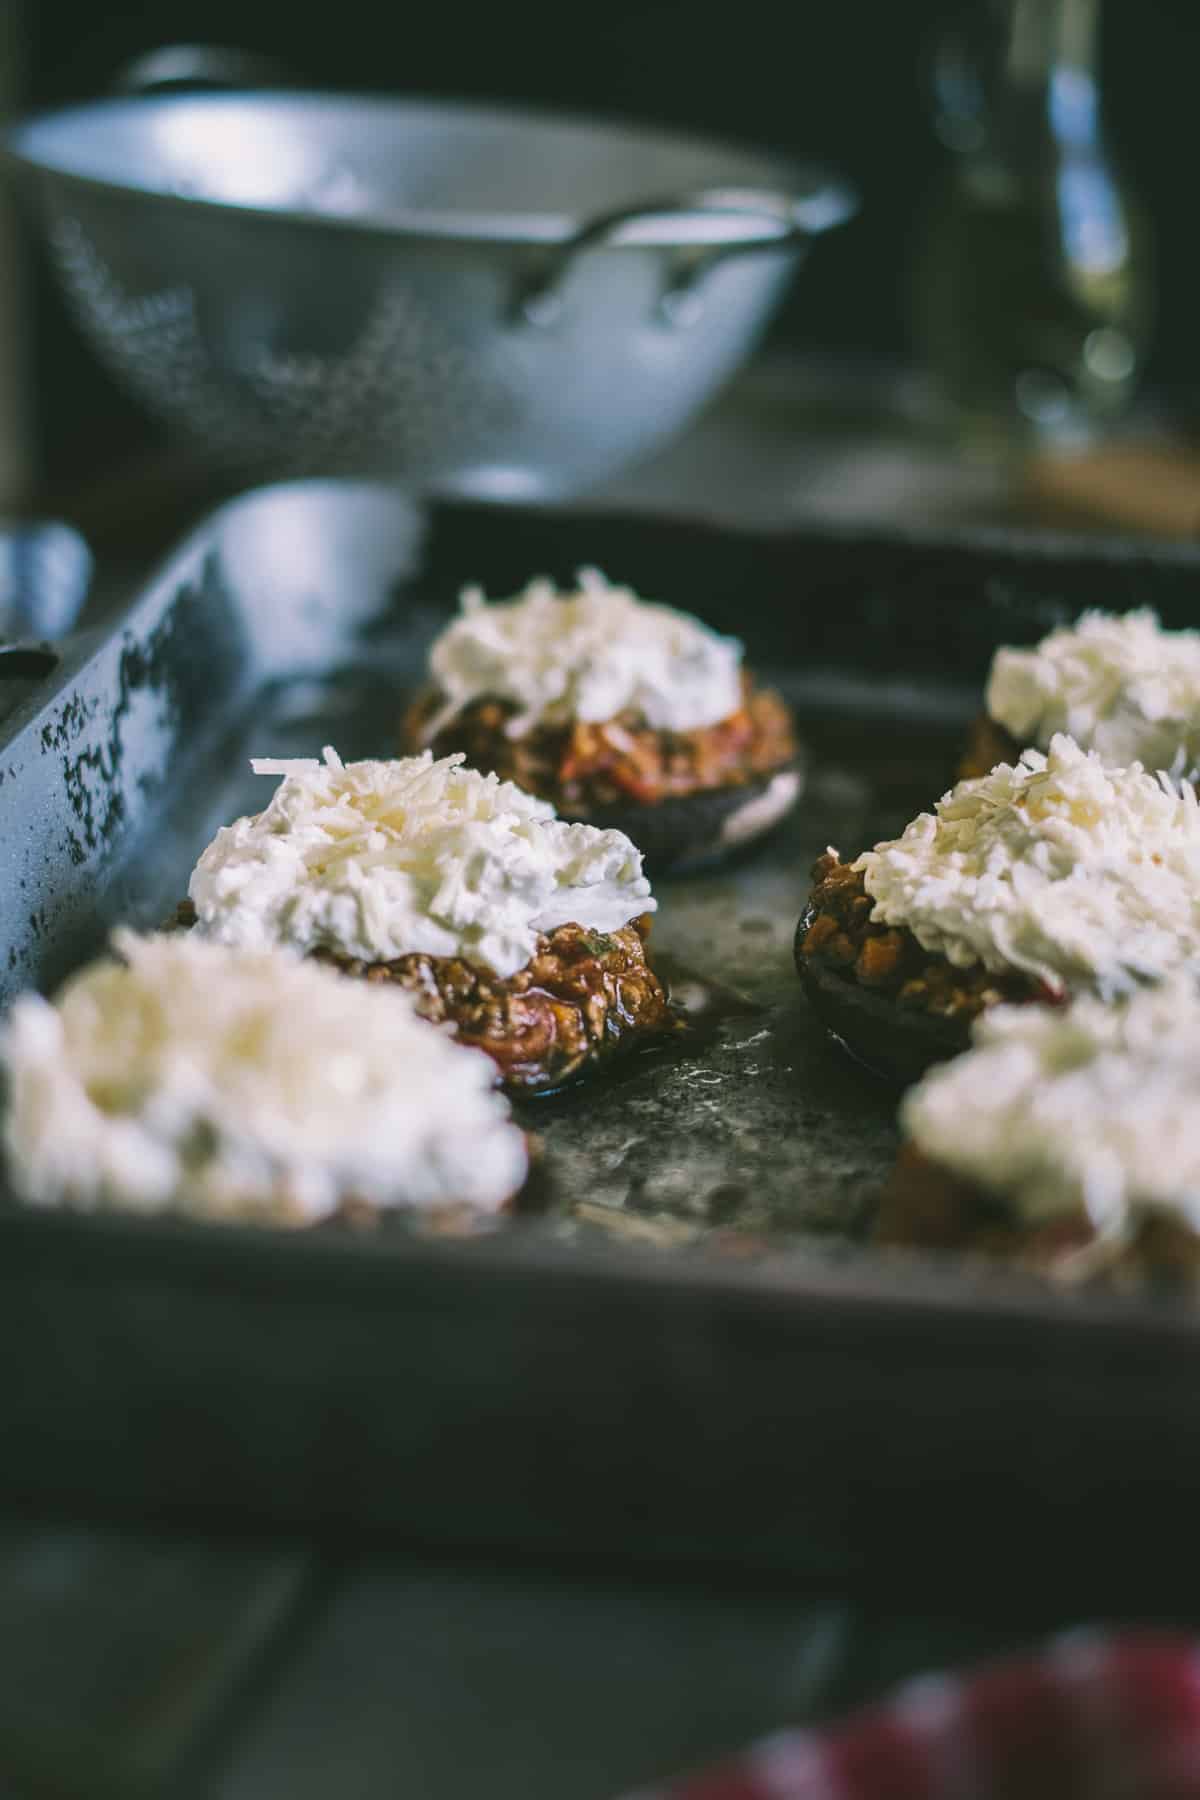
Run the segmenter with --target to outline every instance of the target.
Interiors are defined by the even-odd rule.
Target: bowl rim
[[[859,211],[859,192],[843,175],[806,159],[779,154],[768,147],[566,109],[486,103],[436,96],[393,96],[344,90],[260,88],[108,97],[38,112],[17,121],[0,135],[0,154],[25,175],[184,213],[233,217],[383,238],[418,238],[476,243],[563,247],[595,226],[595,219],[548,211],[466,210],[372,206],[351,213],[319,200],[299,207],[183,191],[176,186],[89,172],[85,155],[65,156],[57,140],[70,125],[86,151],[86,130],[101,130],[112,116],[187,106],[214,110],[247,104],[279,110],[334,105],[412,115],[426,114],[511,126],[553,126],[586,135],[631,137],[646,145],[760,160],[765,179],[753,189],[774,202],[768,230],[728,235],[728,216],[679,203],[675,210],[647,195],[648,214],[604,234],[603,249],[716,248],[726,253],[787,248],[847,221]],[[749,193],[745,179],[726,183],[731,190]]]

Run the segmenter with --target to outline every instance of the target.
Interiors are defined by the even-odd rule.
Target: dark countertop
[[[739,1585],[428,1559],[402,1551],[334,1555],[306,1547],[10,1523],[0,1537],[0,1791],[16,1800],[133,1800],[163,1794],[174,1800],[377,1800],[394,1794],[429,1800],[595,1800],[734,1748],[769,1730],[822,1719],[924,1668],[1021,1646],[1069,1620],[1030,1607],[1009,1617],[974,1616],[967,1595],[959,1617],[917,1615],[778,1585]]]

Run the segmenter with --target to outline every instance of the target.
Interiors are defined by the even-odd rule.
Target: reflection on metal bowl
[[[650,131],[464,104],[266,91],[113,98],[47,115],[17,128],[8,145],[34,186],[53,259],[85,330],[108,364],[145,403],[204,447],[256,476],[356,470],[490,498],[555,496],[600,479],[674,435],[743,359],[813,237],[849,216],[856,202],[844,182],[776,156]]]

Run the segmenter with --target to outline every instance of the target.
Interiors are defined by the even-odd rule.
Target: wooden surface
[[[918,1671],[1019,1646],[1071,1620],[1046,1614],[1018,1583],[1004,1616],[964,1592],[959,1617],[875,1611],[870,1597],[684,1580],[637,1581],[589,1571],[432,1562],[402,1551],[216,1541],[12,1520],[0,1527],[0,1800],[475,1800],[593,1800],[726,1751],[779,1726],[825,1718]],[[967,463],[913,428],[906,392],[859,377],[857,387],[818,365],[799,379],[768,363],[749,373],[686,441],[596,498],[611,503],[695,508],[720,517],[759,521],[813,516],[934,523],[1023,517],[1012,470]],[[109,576],[101,604],[119,600],[138,566],[220,491],[219,484],[139,480],[126,473],[65,504],[99,548]],[[479,1468],[480,1503],[486,1505],[488,1469]],[[1013,1551],[1020,1547],[981,1546],[982,1557]]]

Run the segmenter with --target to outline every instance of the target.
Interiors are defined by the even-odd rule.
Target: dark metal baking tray
[[[425,1542],[732,1564],[952,1584],[997,1573],[1017,1545],[1024,1575],[1085,1586],[1091,1604],[1126,1579],[1177,1584],[1200,1493],[1200,1326],[1188,1308],[1057,1294],[960,1264],[874,1256],[857,1242],[894,1148],[894,1096],[836,1053],[807,1009],[791,966],[791,938],[813,858],[831,840],[847,852],[894,830],[945,787],[993,645],[1031,639],[1085,605],[1153,604],[1173,624],[1200,613],[1200,554],[1007,534],[742,533],[689,521],[454,506],[423,513],[382,486],[318,483],[262,490],[221,511],[172,557],[114,625],[60,646],[60,666],[5,719],[0,757],[0,993],[57,982],[120,919],[153,926],[182,894],[193,859],[219,823],[265,800],[250,754],[389,754],[402,693],[462,581],[506,592],[538,570],[564,577],[585,561],[741,634],[755,666],[781,683],[800,710],[812,757],[807,797],[794,821],[740,864],[661,887],[654,941],[695,1021],[684,1041],[526,1114],[543,1141],[554,1200],[547,1214],[458,1242],[401,1231],[310,1235],[0,1208],[0,1499],[10,1505],[338,1531],[391,1531]]]

